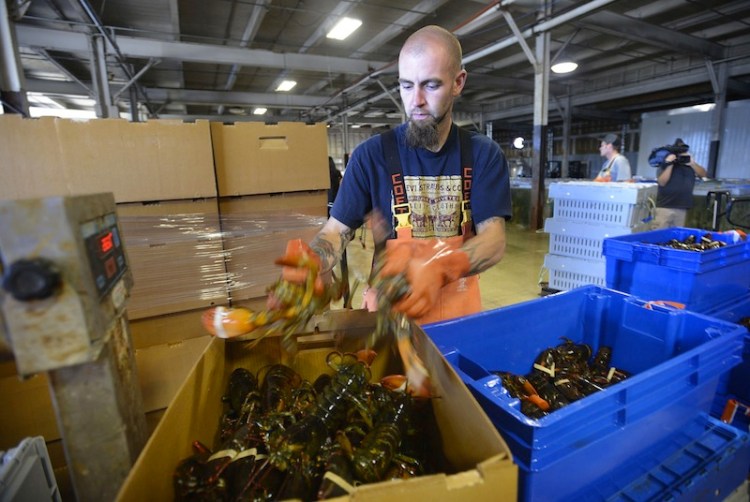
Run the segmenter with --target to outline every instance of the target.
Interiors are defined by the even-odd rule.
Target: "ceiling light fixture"
[[[253,111],[253,115],[263,115],[267,112],[267,108],[263,107],[256,107]]]
[[[336,24],[327,34],[327,38],[339,40],[344,40],[362,25],[362,21],[358,19],[343,17]]]
[[[559,74],[563,74],[570,73],[574,71],[578,68],[578,64],[574,62],[570,61],[563,61],[555,64],[550,68],[553,73]]]
[[[525,145],[525,141],[524,138],[519,136],[514,139],[512,144],[513,148],[518,149],[523,149]]]
[[[296,86],[297,82],[292,80],[284,80],[277,86],[276,91],[280,92],[284,92],[289,91]]]

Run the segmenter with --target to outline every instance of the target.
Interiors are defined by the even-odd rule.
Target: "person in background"
[[[689,147],[681,138],[677,138],[672,146],[672,150],[678,153],[671,153],[664,158],[664,162],[657,168],[657,180],[658,186],[656,212],[651,228],[656,229],[672,227],[681,227],[685,225],[688,210],[693,207],[693,191],[696,177],[704,177],[708,174],[705,169],[695,161],[688,151]]]
[[[336,168],[334,159],[329,155],[329,165],[330,187],[328,191],[328,212],[330,216],[330,210],[337,195],[342,178],[341,172]]]
[[[620,181],[630,181],[632,177],[630,164],[627,158],[619,152],[621,145],[620,138],[614,134],[608,134],[600,141],[600,155],[606,159],[601,170],[594,180],[599,182]]]
[[[380,277],[405,276],[409,289],[393,306],[394,310],[405,314],[421,324],[481,311],[477,274],[500,262],[505,252],[505,223],[512,215],[508,163],[498,144],[483,134],[462,130],[452,122],[453,101],[462,93],[468,74],[462,67],[462,51],[458,39],[448,30],[434,25],[422,28],[408,37],[401,50],[398,63],[400,94],[409,121],[385,133],[371,137],[354,149],[328,221],[308,246],[321,263],[321,275],[324,279],[338,261],[357,228],[370,221],[378,252],[377,230],[381,229],[384,264]],[[373,310],[377,303],[376,291],[370,287],[365,293],[364,307]]]

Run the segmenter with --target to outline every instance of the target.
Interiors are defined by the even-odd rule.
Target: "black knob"
[[[51,261],[42,258],[18,260],[11,265],[3,278],[2,287],[18,301],[41,300],[49,297],[54,294],[61,282],[61,275],[58,269]]]

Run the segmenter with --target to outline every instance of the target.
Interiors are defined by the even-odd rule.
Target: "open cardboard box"
[[[118,501],[174,500],[172,475],[180,460],[191,455],[191,444],[195,439],[213,447],[223,406],[221,401],[231,372],[239,366],[255,371],[266,365],[279,362],[292,366],[304,377],[311,380],[325,370],[325,356],[333,350],[354,351],[366,346],[375,325],[375,314],[363,311],[335,310],[316,317],[308,327],[308,332],[297,337],[298,351],[295,357],[282,350],[279,337],[266,337],[250,350],[247,343],[213,339],[182,385],[121,488]],[[389,500],[393,501],[436,500],[516,500],[518,471],[507,445],[455,372],[420,328],[413,325],[414,343],[433,380],[434,392],[433,406],[439,438],[448,466],[447,472],[405,480],[391,481],[359,486],[349,497],[353,500]],[[388,337],[374,348],[379,353],[372,367],[374,380],[401,368],[392,337]]]

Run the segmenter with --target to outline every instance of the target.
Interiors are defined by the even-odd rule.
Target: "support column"
[[[113,113],[112,99],[109,86],[109,80],[106,62],[106,41],[102,35],[91,35],[90,41],[91,71],[94,95],[96,102],[95,106],[97,117],[102,118],[118,117],[119,113]]]
[[[561,177],[564,178],[569,178],[569,168],[570,146],[571,142],[570,135],[572,119],[572,114],[571,97],[569,93],[565,99],[563,114],[562,148],[562,154]]]
[[[19,55],[14,25],[10,18],[6,1],[0,1],[0,96],[4,113],[10,113],[21,114],[25,116],[29,116],[29,107],[25,89],[25,81]]]
[[[549,50],[550,36],[549,32],[543,32],[536,37],[535,56],[535,74],[533,131],[532,152],[531,207],[530,222],[530,229],[535,231],[544,227],[545,183],[545,166],[547,161],[549,84]],[[548,15],[550,10],[549,4],[546,0],[542,0],[543,11]]]
[[[714,71],[715,67],[711,62],[707,62],[707,66],[711,80],[715,98],[715,105],[712,116],[711,123],[711,140],[710,144],[707,171],[708,178],[716,178],[720,149],[720,143],[726,115],[726,98],[729,75],[728,66],[725,62],[718,64],[718,72]]]

